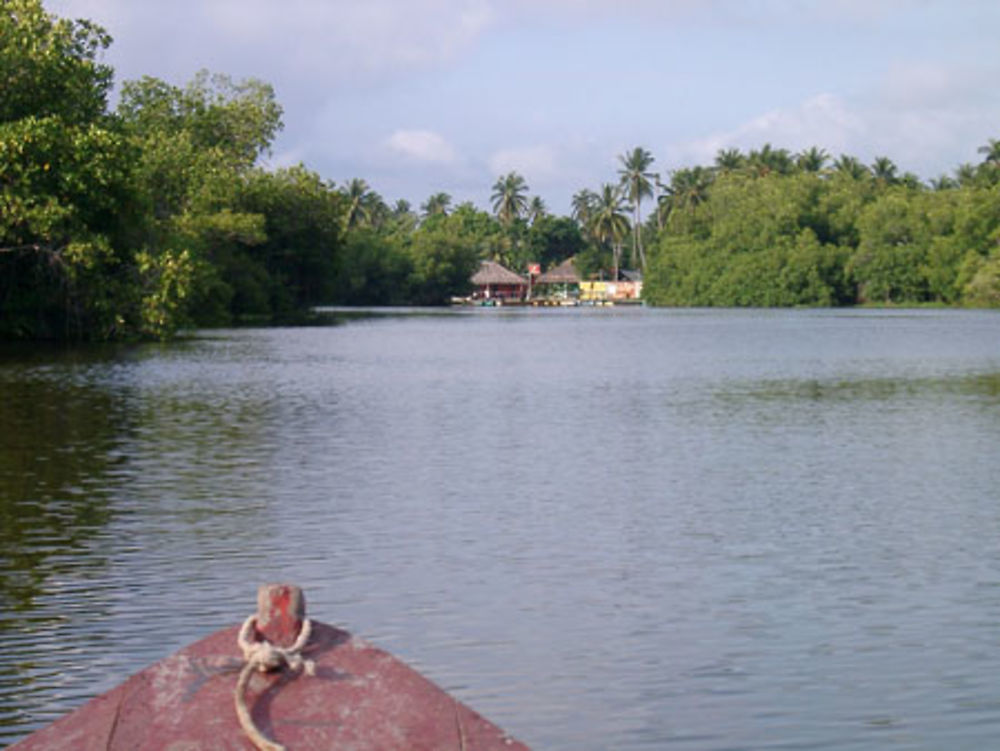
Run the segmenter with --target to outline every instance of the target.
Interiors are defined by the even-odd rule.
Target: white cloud
[[[397,130],[386,140],[385,144],[391,151],[417,161],[442,163],[446,164],[455,162],[457,157],[455,150],[443,137],[434,132],[426,130]]]
[[[794,152],[814,146],[824,149],[835,158],[844,152],[868,162],[881,155],[891,157],[903,171],[912,171],[925,178],[952,171],[963,159],[963,152],[973,158],[974,147],[984,142],[1000,118],[1000,106],[984,107],[969,79],[956,76],[940,69],[925,66],[918,68],[894,67],[864,96],[853,99],[823,94],[805,100],[796,107],[774,110],[759,115],[730,130],[716,132],[704,138],[676,146],[670,156],[674,162],[683,165],[712,163],[719,149],[735,147],[745,151],[768,143]]]
[[[836,155],[865,138],[867,129],[864,119],[850,109],[845,100],[830,94],[821,94],[804,101],[795,108],[773,110],[755,117],[729,131],[721,131],[678,147],[678,156],[700,164],[710,164],[720,149],[736,147],[745,150],[757,148],[768,142],[778,148],[797,150],[818,146]]]

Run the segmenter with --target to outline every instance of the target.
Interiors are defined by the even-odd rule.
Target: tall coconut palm
[[[613,272],[614,280],[618,279],[622,247],[622,243],[630,230],[629,221],[626,214],[627,206],[620,186],[604,184],[599,192],[594,206],[590,224],[591,231],[596,239],[611,246],[613,254],[614,268]]]
[[[671,209],[690,210],[707,200],[709,190],[713,182],[713,175],[710,169],[700,166],[689,168],[684,168],[674,171],[671,175],[671,183],[666,189],[671,198]]]
[[[673,222],[692,215],[694,209],[708,199],[710,189],[716,178],[716,169],[700,166],[689,168],[682,168],[672,172],[669,184],[658,184],[662,192],[658,199],[657,216],[658,224],[661,231],[668,219]]]
[[[745,166],[746,159],[737,148],[730,148],[728,149],[719,149],[715,158],[715,167],[717,171],[723,173],[732,172],[740,169]]]
[[[417,215],[412,211],[412,206],[408,200],[399,198],[391,208],[389,217],[397,230],[402,230],[408,232],[412,231],[417,226]]]
[[[534,196],[530,201],[527,208],[527,213],[529,221],[532,224],[548,215],[548,211],[544,200],[538,196]]]
[[[958,181],[950,176],[943,174],[938,177],[930,179],[930,184],[933,190],[938,191],[952,190],[958,187]]]
[[[438,192],[433,194],[422,204],[421,209],[425,218],[437,215],[447,215],[452,198],[448,193],[442,192]]]
[[[884,186],[893,184],[897,182],[897,167],[889,157],[879,156],[874,161],[871,166],[872,173],[875,179],[879,184]]]
[[[646,263],[644,250],[641,238],[641,202],[644,197],[653,197],[653,181],[657,178],[657,174],[647,171],[655,160],[650,152],[640,147],[636,147],[631,151],[618,157],[622,166],[618,171],[625,194],[632,207],[633,213],[633,264],[637,261],[644,270]]]
[[[345,190],[345,194],[348,201],[348,209],[345,218],[345,223],[348,228],[352,228],[363,225],[371,219],[372,196],[373,192],[365,180],[358,178],[349,180]]]
[[[958,183],[962,187],[968,187],[975,184],[977,177],[977,172],[976,167],[969,163],[963,163],[954,170],[955,177]]]
[[[572,196],[571,202],[572,212],[572,217],[577,221],[581,228],[588,228],[594,207],[598,198],[597,194],[588,189],[582,189]]]
[[[826,163],[830,158],[828,153],[824,149],[814,146],[803,151],[796,155],[795,160],[796,166],[805,172],[816,173],[822,172]]]
[[[515,220],[521,217],[527,210],[527,200],[525,194],[529,188],[523,177],[514,171],[497,179],[493,187],[493,192],[491,197],[493,209],[501,223],[508,226]]]
[[[367,217],[367,226],[377,228],[384,227],[391,215],[391,210],[382,197],[374,191],[370,191],[364,200]]]
[[[859,180],[870,174],[868,168],[857,158],[843,153],[833,164],[834,170],[839,173],[850,177],[854,179]]]
[[[670,190],[670,186],[662,182],[658,179],[656,182],[657,189],[655,214],[658,232],[662,232],[666,222],[673,208],[673,202]]]
[[[977,152],[985,155],[984,159],[984,163],[996,166],[1000,166],[1000,139],[990,138],[987,144],[978,148]]]
[[[747,157],[747,164],[758,176],[764,176],[771,173],[783,174],[789,174],[792,170],[794,164],[791,156],[787,150],[780,148],[775,150],[770,143],[766,143],[758,150],[751,150]]]

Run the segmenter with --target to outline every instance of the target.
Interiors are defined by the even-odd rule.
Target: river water
[[[0,364],[0,746],[22,736],[161,657],[252,612],[257,583],[284,579],[304,586],[313,616],[344,627],[394,652],[507,730],[538,749],[984,749],[1000,739],[1000,313],[965,311],[685,311],[619,309],[471,310],[376,315],[329,327],[205,332],[178,344],[65,350],[3,349]]]

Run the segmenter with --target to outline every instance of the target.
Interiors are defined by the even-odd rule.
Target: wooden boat
[[[264,585],[258,591],[258,611],[241,626],[223,629],[152,665],[115,688],[12,746],[11,751],[114,751],[133,749],[172,751],[233,751],[257,748],[266,751],[396,751],[444,750],[467,751],[527,751],[527,746],[515,740],[393,656],[340,629],[306,619],[302,591],[290,585]]]

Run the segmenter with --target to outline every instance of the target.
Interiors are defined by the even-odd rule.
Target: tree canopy
[[[659,237],[644,291],[651,303],[674,305],[747,305],[956,304],[993,305],[997,293],[993,288],[1000,259],[1000,174],[987,158],[963,180],[939,181],[935,190],[899,170],[889,157],[878,157],[869,168],[854,156],[840,155],[828,170],[823,150],[802,153],[789,170],[782,156],[773,169],[761,170],[760,161],[729,152],[711,168],[689,168],[676,172],[665,196],[669,216]]]

